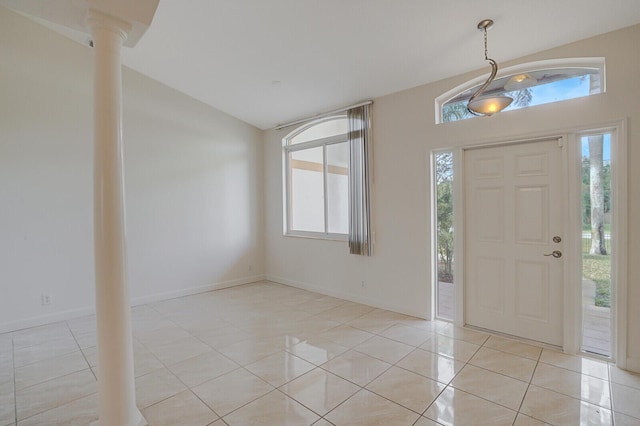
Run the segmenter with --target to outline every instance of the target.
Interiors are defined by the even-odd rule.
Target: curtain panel
[[[349,231],[348,241],[350,254],[373,256],[373,244],[371,236],[370,189],[370,156],[371,152],[370,129],[370,104],[349,109],[347,113],[348,117],[349,131],[348,135],[349,143]]]

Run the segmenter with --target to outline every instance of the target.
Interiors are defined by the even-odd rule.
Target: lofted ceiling
[[[260,128],[270,128],[278,124],[485,67],[482,34],[475,26],[482,19],[491,17],[496,23],[489,33],[489,54],[500,63],[539,51],[635,24],[640,23],[640,0],[545,0],[527,1],[505,0],[458,0],[452,1],[412,0],[160,0],[153,22],[136,47],[123,50],[123,64],[201,101]]]

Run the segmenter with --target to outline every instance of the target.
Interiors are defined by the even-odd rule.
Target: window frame
[[[348,118],[346,114],[337,114],[315,120],[298,128],[288,135],[283,138],[283,153],[284,159],[283,164],[284,168],[283,173],[285,177],[284,182],[284,193],[285,193],[283,210],[284,214],[284,224],[283,235],[287,236],[309,238],[340,241],[348,241],[348,230],[345,234],[328,232],[328,197],[327,184],[328,178],[327,147],[333,145],[349,142],[348,133],[329,136],[295,144],[291,144],[291,140],[303,132],[317,125],[330,121]],[[292,207],[290,153],[315,148],[322,147],[323,159],[323,198],[324,232],[306,231],[292,229]]]
[[[515,75],[544,70],[572,68],[598,69],[600,77],[600,91],[598,94],[606,93],[605,57],[582,57],[580,58],[566,58],[545,60],[520,64],[502,69],[501,68],[495,78],[497,80]],[[486,80],[486,72],[481,75],[457,86],[435,98],[435,124],[445,124],[449,122],[443,121],[443,108],[448,101],[470,89],[481,84]],[[525,109],[540,106],[547,105],[548,103],[536,105],[518,109]],[[578,98],[569,98],[558,102],[570,100]],[[596,95],[595,93],[587,96]],[[464,120],[454,120],[457,121],[466,121]]]
[[[459,214],[459,210],[455,207],[458,202],[457,197],[459,179],[456,179],[457,169],[456,171],[460,150],[452,148],[439,148],[431,151],[430,160],[431,174],[430,172],[431,186],[430,190],[431,246],[431,297],[432,301],[431,306],[431,319],[436,319],[447,322],[455,323],[457,316],[457,306],[454,300],[458,297],[456,280],[461,276],[462,264],[459,267],[454,261],[453,275],[454,295],[453,318],[443,317],[440,312],[439,283],[439,273],[438,269],[439,259],[438,245],[439,243],[438,230],[439,226],[438,215],[438,208],[437,157],[439,154],[450,153],[452,158],[451,173],[452,196],[451,203],[453,204],[452,215],[453,241],[452,241],[454,257],[459,250],[456,250],[459,238],[455,229],[457,219],[455,215]]]

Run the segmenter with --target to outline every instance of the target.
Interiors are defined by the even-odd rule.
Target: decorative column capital
[[[62,32],[80,43],[85,44],[87,33],[91,34],[100,27],[126,35],[122,44],[127,47],[134,47],[144,34],[151,24],[160,0],[1,0],[2,4],[10,3],[12,9],[24,14],[36,17],[54,24],[74,30],[71,34]]]
[[[129,34],[133,30],[133,25],[125,21],[95,10],[90,9],[87,12],[85,20],[85,24],[90,31],[91,34],[95,34],[95,30],[108,30],[116,33],[121,37],[123,42],[126,40]]]

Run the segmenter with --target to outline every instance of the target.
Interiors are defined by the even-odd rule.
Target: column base
[[[144,417],[138,409],[136,409],[137,415],[134,416],[137,418],[137,422],[135,419],[131,424],[122,426],[148,426],[148,423]],[[89,426],[101,426],[100,421],[99,419],[90,423]],[[103,425],[106,426],[111,426],[109,425]]]

